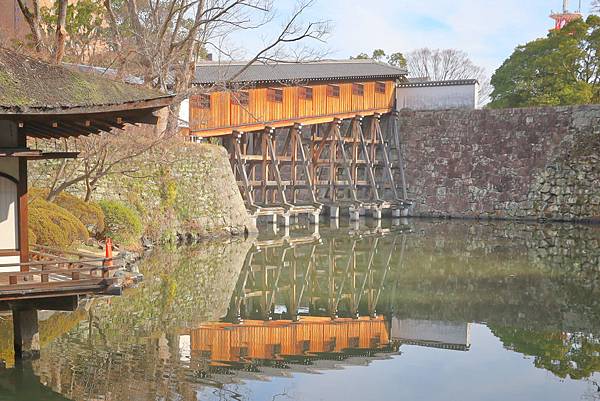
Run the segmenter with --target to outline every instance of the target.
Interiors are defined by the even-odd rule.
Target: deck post
[[[38,312],[34,309],[12,309],[13,321],[14,343],[15,359],[35,359],[39,358],[40,352],[40,341],[38,323]]]
[[[284,227],[289,227],[291,222],[290,215],[289,213],[284,213],[286,214],[281,215],[281,220],[280,225]]]
[[[319,211],[315,211],[315,212],[310,214],[309,217],[310,223],[314,225],[319,225],[320,216],[320,212]]]
[[[338,206],[333,206],[333,205],[329,207],[330,217],[332,219],[339,219],[340,215],[340,207]]]
[[[360,219],[360,208],[357,208],[351,207],[349,210],[350,221],[359,221]]]
[[[377,220],[381,220],[382,218],[382,210],[378,208],[372,210],[372,217]]]

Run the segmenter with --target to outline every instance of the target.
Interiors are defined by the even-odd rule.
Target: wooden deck
[[[7,272],[0,272],[0,310],[6,310],[16,303],[29,300],[36,300],[102,293],[110,292],[117,279],[113,275],[114,271],[124,265],[121,257],[105,258],[74,252],[57,251],[50,248],[37,246],[30,253],[31,262],[25,263],[0,265],[0,270],[15,269],[21,271]]]

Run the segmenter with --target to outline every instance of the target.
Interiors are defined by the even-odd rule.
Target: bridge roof
[[[290,83],[322,81],[340,81],[370,79],[403,79],[407,74],[407,70],[372,60],[326,60],[314,62],[300,62],[256,63],[251,65],[238,75],[238,74],[248,62],[208,62],[197,65],[194,84],[203,85],[213,85],[219,83],[248,84]]]
[[[403,82],[398,84],[398,87],[403,88],[431,87],[450,86],[454,86],[475,85],[480,83],[477,79],[446,80],[440,81],[431,81],[421,78],[416,79],[409,79],[408,82]]]

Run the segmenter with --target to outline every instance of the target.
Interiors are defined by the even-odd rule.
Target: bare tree
[[[454,49],[437,49],[421,48],[407,54],[406,61],[410,77],[415,78],[420,78],[437,81],[450,80],[475,79],[479,81],[479,100],[481,106],[488,102],[492,89],[489,78],[484,68],[475,65],[466,52]]]
[[[114,59],[117,69],[143,75],[145,80],[164,90],[169,89],[177,94],[169,121],[168,130],[173,131],[180,102],[192,93],[191,85],[195,72],[195,65],[199,58],[208,51],[216,53],[219,57],[231,58],[231,54],[223,44],[225,38],[235,32],[260,28],[273,21],[276,11],[273,0],[157,0],[143,3],[136,0],[126,0],[118,4],[112,0],[104,0],[112,35],[111,40],[117,54]],[[251,58],[246,67],[241,68],[234,79],[253,63],[285,59],[289,55],[283,49],[289,49],[290,45],[309,39],[322,41],[330,29],[326,21],[305,22],[301,20],[307,9],[313,5],[313,0],[300,0],[293,12],[272,40],[265,42],[264,48]]]
[[[38,177],[32,176],[32,186],[44,186],[49,190],[47,200],[52,201],[63,191],[72,187],[84,188],[84,200],[89,201],[100,180],[110,175],[123,174],[134,176],[140,172],[138,163],[140,156],[152,153],[154,164],[164,166],[171,162],[167,150],[167,144],[177,146],[172,137],[167,140],[163,135],[157,133],[157,127],[145,125],[130,126],[116,134],[112,133],[106,133],[78,139],[65,139],[53,144],[47,141],[46,146],[54,146],[58,149],[66,151],[77,151],[81,156],[74,160],[63,159],[56,161],[48,161],[42,170],[43,174]]]
[[[591,12],[594,13],[599,13],[600,15],[600,0],[593,0],[591,4]]]
[[[38,0],[32,0],[30,9],[25,0],[17,0],[21,11],[30,28],[32,36],[33,45],[36,52],[41,52],[42,48],[42,36],[41,29],[40,12],[40,8]]]
[[[64,141],[57,144],[61,150],[72,150],[76,147],[81,157],[74,161],[65,161],[51,165],[49,201],[70,187],[85,185],[88,200],[101,179],[112,174],[135,174],[134,161],[144,154],[161,147],[173,139],[177,127],[180,102],[195,93],[203,93],[205,89],[192,87],[196,63],[208,49],[224,58],[232,58],[231,53],[223,44],[225,39],[234,32],[262,27],[274,21],[275,11],[272,0],[121,0],[102,0],[109,34],[105,40],[109,50],[106,54],[107,64],[117,69],[119,77],[131,74],[141,76],[147,84],[176,94],[174,103],[168,115],[166,130],[148,136],[130,135],[131,127],[116,135],[93,136],[75,141]],[[259,51],[233,76],[218,85],[226,88],[253,63],[279,61],[293,55],[295,60],[305,57],[315,57],[319,54],[307,48],[291,49],[293,45],[308,39],[323,41],[329,30],[327,21],[305,22],[301,19],[308,8],[313,4],[312,0],[299,1],[295,9],[272,38],[266,40],[263,48]],[[55,44],[55,61],[62,59],[63,48]],[[61,30],[57,27],[57,40]]]

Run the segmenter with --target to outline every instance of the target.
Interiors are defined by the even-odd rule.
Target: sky
[[[562,10],[562,0],[315,0],[312,9],[305,15],[304,21],[330,19],[333,28],[326,45],[306,43],[312,46],[325,46],[329,58],[344,59],[362,52],[370,54],[374,48],[382,48],[388,53],[401,52],[405,53],[421,47],[459,49],[467,52],[475,63],[486,68],[490,76],[513,51],[516,46],[546,35],[549,29],[553,27],[553,21],[548,17],[551,11]],[[237,47],[246,49],[247,54],[252,54],[262,48],[262,44],[275,32],[294,8],[296,0],[273,0],[279,16],[270,25],[259,32],[245,32],[234,37],[234,41]],[[587,16],[592,0],[582,0],[582,12]],[[571,0],[571,9],[578,8],[578,0]]]

